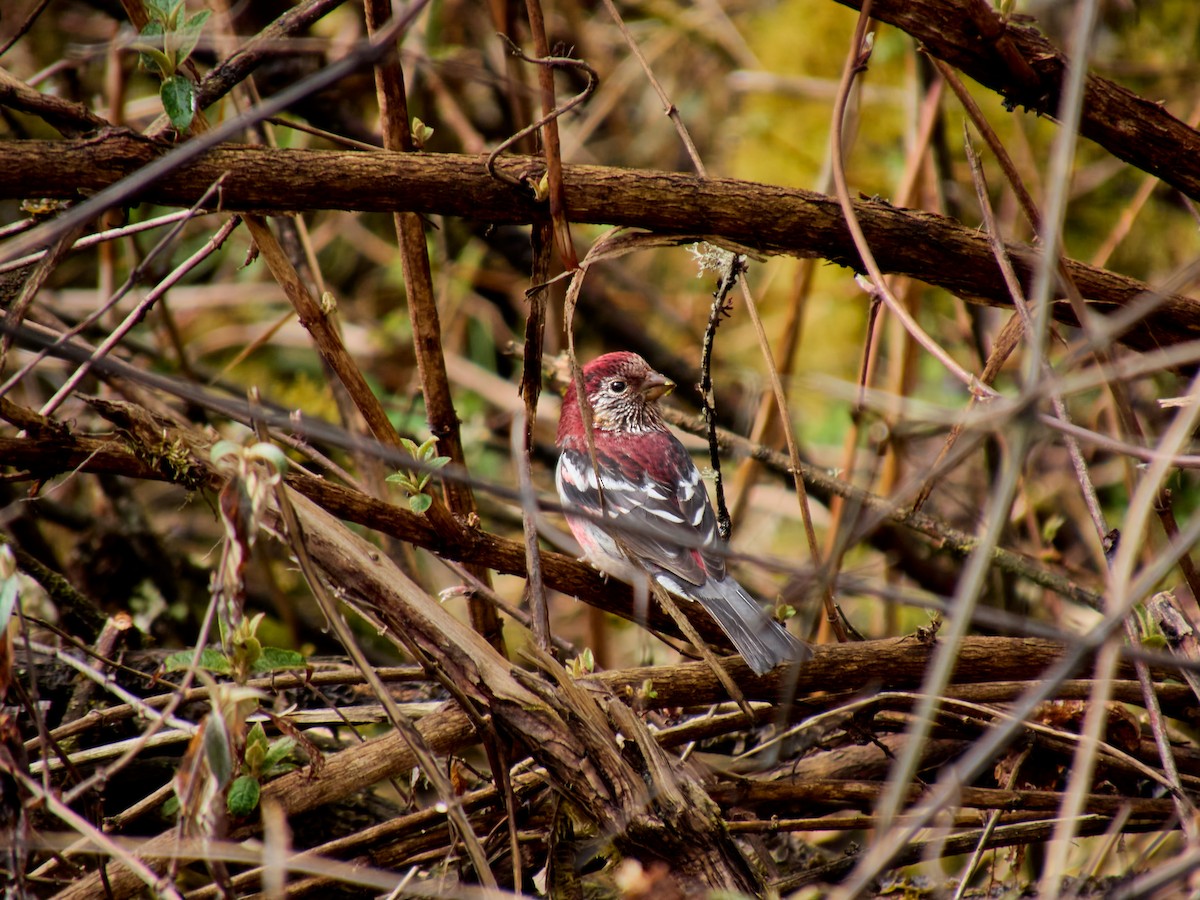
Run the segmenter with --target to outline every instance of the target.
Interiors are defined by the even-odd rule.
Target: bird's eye
[[[614,380],[609,387],[611,393],[618,395],[624,393],[627,388],[627,382],[620,380]]]

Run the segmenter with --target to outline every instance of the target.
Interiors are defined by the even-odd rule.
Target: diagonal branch
[[[1057,115],[1067,78],[1068,58],[1034,27],[1003,19],[986,0],[874,0],[870,15],[907,33],[921,43],[925,49],[1001,95],[1010,109],[1022,106],[1048,118]],[[1106,78],[1089,73],[1085,81],[1079,132],[1117,157],[1162,179],[1190,197],[1200,198],[1200,133],[1169,113],[1160,102],[1144,98]],[[836,0],[843,5],[860,10],[863,0]]]

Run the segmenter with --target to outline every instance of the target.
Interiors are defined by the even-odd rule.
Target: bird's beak
[[[676,386],[674,382],[658,372],[652,372],[644,380],[642,386],[642,392],[648,401],[654,401],[670,393]]]

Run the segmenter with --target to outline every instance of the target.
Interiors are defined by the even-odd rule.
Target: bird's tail
[[[693,587],[686,595],[699,601],[720,626],[753,671],[760,676],[782,663],[800,663],[812,657],[811,648],[791,635],[780,623],[766,614],[758,603],[732,578],[728,577],[719,581],[710,580],[698,590]]]

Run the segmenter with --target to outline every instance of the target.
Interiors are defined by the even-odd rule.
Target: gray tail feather
[[[782,663],[800,663],[812,657],[811,648],[791,635],[780,623],[766,614],[758,603],[752,598],[731,577],[719,582],[708,581],[699,591],[693,589],[688,593],[699,601],[720,626],[756,675],[763,675]]]

